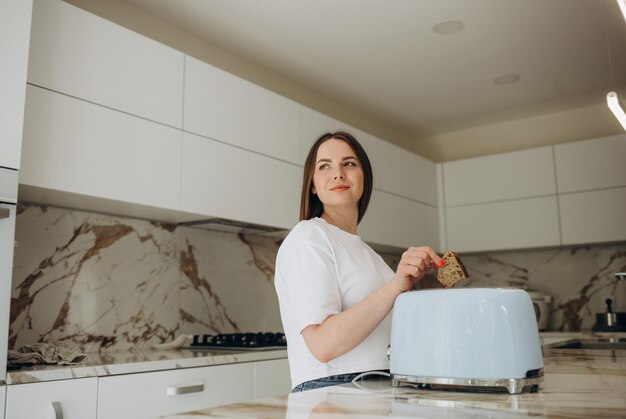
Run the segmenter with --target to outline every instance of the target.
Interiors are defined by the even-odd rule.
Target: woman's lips
[[[347,186],[339,186],[331,188],[331,191],[340,192],[342,192],[347,190],[350,188]]]

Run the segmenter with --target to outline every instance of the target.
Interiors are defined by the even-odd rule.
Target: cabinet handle
[[[0,208],[0,219],[4,219],[9,217],[10,215],[10,209],[6,208]]]
[[[187,386],[173,387],[167,387],[166,392],[166,396],[172,396],[193,393],[202,392],[204,389],[204,383],[199,383],[201,384],[196,384]]]
[[[56,401],[51,403],[54,411],[55,417],[55,419],[63,419],[64,417],[62,408],[60,402],[59,402]]]

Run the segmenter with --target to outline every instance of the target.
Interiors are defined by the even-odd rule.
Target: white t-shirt
[[[275,285],[279,301],[281,316],[286,337],[289,362],[293,387],[303,382],[328,376],[379,369],[389,369],[389,363],[386,354],[390,341],[391,315],[387,316],[375,330],[359,345],[347,353],[327,363],[321,363],[310,352],[300,331],[312,324],[320,324],[328,317],[350,308],[393,277],[394,273],[378,254],[357,236],[344,231],[320,218],[299,222],[287,236],[279,249],[276,262]]]

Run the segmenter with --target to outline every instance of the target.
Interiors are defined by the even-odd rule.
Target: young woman
[[[390,340],[390,313],[397,295],[410,289],[432,267],[443,266],[443,261],[430,247],[412,247],[405,251],[395,273],[388,266],[357,234],[357,227],[364,215],[372,193],[373,176],[369,160],[362,147],[352,135],[341,131],[322,135],[313,145],[305,162],[301,202],[300,221],[292,230],[281,245],[277,255],[275,281],[283,324],[286,336],[293,392],[349,382],[361,372],[389,369],[386,353]]]

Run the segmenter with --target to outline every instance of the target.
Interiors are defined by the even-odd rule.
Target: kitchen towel
[[[86,355],[52,343],[37,343],[32,345],[25,345],[21,347],[16,351],[12,350],[8,350],[8,363],[18,365],[52,364],[61,365],[70,365],[79,364],[86,359]]]

